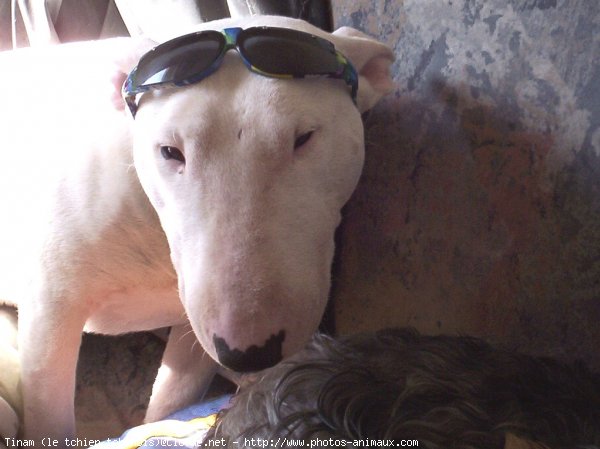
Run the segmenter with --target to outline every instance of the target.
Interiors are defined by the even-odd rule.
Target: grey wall
[[[470,333],[534,353],[588,359],[596,368],[600,367],[600,194],[600,5],[596,0],[442,0],[333,1],[335,26],[352,25],[391,45],[397,57],[392,70],[398,88],[366,118],[368,144],[365,171],[358,189],[347,208],[341,235],[339,264],[334,274],[337,326],[342,333],[394,325],[412,325],[425,332]]]

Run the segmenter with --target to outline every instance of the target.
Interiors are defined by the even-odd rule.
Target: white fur
[[[30,50],[0,54],[2,79],[0,113],[0,298],[19,305],[19,332],[25,407],[25,436],[32,438],[73,436],[74,432],[73,397],[78,350],[83,329],[111,334],[174,325],[149,407],[148,419],[157,419],[194,399],[206,387],[216,367],[213,334],[224,338],[230,347],[244,350],[285,329],[284,357],[301,348],[318,325],[328,295],[334,231],[340,220],[340,210],[356,186],[363,162],[363,135],[360,112],[372,106],[391,86],[388,69],[392,56],[388,48],[345,28],[331,36],[297,20],[263,16],[239,22],[244,26],[263,24],[304,29],[327,37],[354,62],[361,73],[358,110],[352,103],[347,87],[339,80],[274,80],[248,72],[234,52],[227,54],[220,70],[197,85],[143,94],[136,120],[111,107],[110,79],[116,65],[128,71],[148,46],[147,42],[124,39],[60,46],[49,52]],[[186,156],[185,166],[160,157],[160,145],[177,146]],[[314,130],[311,140],[294,152],[295,137]],[[239,23],[231,19],[201,26],[218,29]],[[189,356],[196,336],[208,358],[197,344]]]

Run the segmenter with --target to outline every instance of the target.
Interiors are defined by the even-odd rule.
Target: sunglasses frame
[[[137,95],[151,90],[186,86],[197,83],[214,73],[220,66],[226,53],[232,49],[237,51],[246,67],[252,72],[266,77],[282,79],[288,79],[320,76],[337,79],[342,79],[350,87],[352,100],[356,105],[356,99],[358,88],[358,75],[352,64],[342,53],[337,50],[332,42],[309,33],[287,28],[261,26],[244,29],[237,27],[220,30],[205,30],[181,36],[158,45],[143,55],[140,59],[137,66],[131,71],[122,87],[122,95],[134,119],[137,112],[138,106],[136,102]],[[338,69],[334,72],[310,74],[275,74],[266,72],[253,65],[247,58],[239,44],[239,36],[246,32],[256,32],[261,30],[281,30],[287,33],[295,33],[303,37],[307,37],[324,49],[331,52],[336,58]],[[134,85],[136,74],[140,65],[155,52],[165,45],[172,45],[173,41],[188,39],[193,36],[201,36],[217,33],[225,38],[221,50],[212,63],[200,73],[195,73],[184,79],[176,81],[168,81],[149,84]]]

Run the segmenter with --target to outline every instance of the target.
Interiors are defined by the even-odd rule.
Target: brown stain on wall
[[[600,126],[600,76],[595,75],[600,57],[600,33],[583,33],[574,27],[592,27],[600,7],[578,2],[543,9],[498,1],[438,2],[428,0],[333,2],[336,25],[352,25],[388,43],[398,56],[391,70],[398,87],[365,118],[367,150],[364,174],[346,210],[340,234],[333,292],[338,330],[343,333],[407,324],[429,333],[465,333],[483,336],[501,344],[530,352],[571,359],[582,358],[599,368],[600,316],[600,163],[597,130]]]

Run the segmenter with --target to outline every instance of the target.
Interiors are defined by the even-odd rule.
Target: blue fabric
[[[206,402],[200,402],[192,405],[186,408],[176,412],[169,416],[167,419],[181,420],[185,421],[200,417],[205,417],[217,413],[228,406],[231,399],[232,395],[224,395]]]
[[[181,410],[158,422],[145,424],[129,429],[119,438],[105,440],[91,447],[95,449],[144,449],[148,448],[159,449],[171,449],[175,447],[183,449],[193,449],[200,446],[206,433],[214,422],[215,414],[229,405],[232,395],[225,395],[208,401],[200,402]]]

